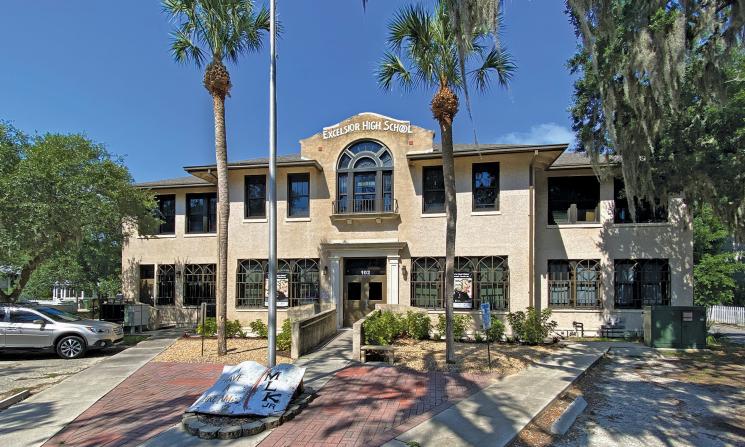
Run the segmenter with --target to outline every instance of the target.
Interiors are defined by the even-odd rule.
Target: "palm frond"
[[[185,63],[192,61],[196,66],[201,68],[205,62],[205,59],[202,50],[192,40],[187,30],[180,29],[171,33],[172,40],[171,47],[171,53],[175,60],[180,63]]]
[[[483,92],[489,89],[491,77],[492,74],[496,75],[497,82],[502,87],[507,87],[516,69],[515,65],[510,54],[503,48],[493,48],[484,58],[481,66],[470,72],[474,83],[478,90]]]
[[[390,47],[398,53],[404,44],[411,48],[423,50],[428,47],[431,41],[431,33],[430,18],[427,12],[422,5],[409,5],[399,10],[395,15],[388,27],[389,34],[387,40]]]
[[[404,90],[411,90],[417,84],[413,74],[407,69],[402,61],[397,55],[390,52],[386,52],[380,62],[376,71],[376,78],[380,87],[386,90],[391,90],[394,83],[398,83]]]

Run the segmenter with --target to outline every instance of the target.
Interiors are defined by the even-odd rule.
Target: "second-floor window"
[[[157,213],[162,222],[159,226],[158,230],[158,234],[175,234],[175,201],[176,203],[175,195],[162,195],[156,197],[158,208]]]
[[[636,196],[633,199],[635,207],[635,215],[633,218],[631,213],[624,183],[622,179],[616,178],[614,181],[614,223],[640,223],[667,222],[668,216],[667,209],[661,204],[659,199],[655,199],[655,204],[653,205],[646,199],[639,200]]]
[[[386,213],[395,212],[395,203],[393,197],[393,159],[388,149],[379,143],[372,141],[359,141],[346,148],[341,154],[337,166],[337,199],[334,205],[334,213],[338,214],[357,213]]]
[[[443,213],[445,210],[445,192],[442,166],[424,166],[422,174],[422,197],[423,205],[422,212],[426,214],[431,213]]]
[[[187,224],[186,233],[216,233],[217,215],[216,211],[217,199],[216,193],[202,193],[200,194],[186,194],[186,212]]]
[[[288,174],[288,217],[309,217],[310,197],[310,178],[308,173],[296,173],[294,174]]]
[[[599,222],[599,182],[595,176],[571,176],[567,177],[548,177],[548,225],[562,224],[591,223]]]
[[[472,185],[473,211],[480,211],[499,210],[499,163],[493,163],[474,163],[472,169]]]
[[[245,208],[245,218],[262,218],[266,217],[266,175],[247,175],[245,178],[245,200],[244,204]]]

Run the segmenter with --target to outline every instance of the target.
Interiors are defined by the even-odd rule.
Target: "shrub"
[[[501,341],[504,335],[505,331],[505,325],[497,316],[493,315],[491,317],[491,326],[486,332],[486,337],[489,342]]]
[[[431,319],[427,314],[420,312],[408,311],[405,320],[405,332],[410,337],[419,340],[428,339],[431,326]]]
[[[197,334],[211,337],[216,335],[217,331],[217,325],[216,318],[206,318],[203,324],[197,325]],[[236,320],[231,321],[227,319],[226,324],[226,338],[245,337],[245,334],[242,329],[240,322]]]
[[[551,313],[551,309],[545,309],[539,312],[534,307],[528,307],[525,312],[521,311],[508,314],[508,319],[513,331],[513,335],[518,341],[529,344],[534,344],[541,343],[557,325],[557,321],[549,320]]]
[[[259,337],[262,338],[268,338],[268,327],[262,320],[258,319],[248,324],[251,330],[251,331]]]
[[[466,334],[467,326],[471,323],[472,319],[469,315],[457,314],[453,314],[453,336],[456,341],[462,339]],[[438,317],[437,329],[441,337],[445,339],[446,331],[446,319],[444,314],[440,314]]]
[[[209,337],[216,335],[217,329],[216,318],[206,318],[203,323],[197,326],[197,334]]]
[[[475,342],[480,343],[484,341],[484,337],[482,336],[480,332],[475,332],[474,336],[474,340]]]
[[[365,339],[368,344],[379,345],[390,345],[394,339],[404,333],[405,327],[405,318],[398,315],[390,311],[382,311],[374,314],[365,320],[363,324]]]
[[[276,340],[276,346],[277,350],[282,351],[288,351],[291,349],[292,335],[292,326],[290,318],[285,319],[282,325],[281,330],[277,335]]]

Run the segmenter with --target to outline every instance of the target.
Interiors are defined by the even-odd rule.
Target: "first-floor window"
[[[548,284],[549,306],[560,308],[564,307],[573,308],[593,308],[600,307],[601,303],[600,297],[602,284],[599,260],[549,260],[548,265]]]
[[[654,305],[670,305],[670,276],[668,260],[664,259],[646,259],[642,260],[614,260],[614,300],[616,308],[628,308],[639,309],[643,306]]]
[[[453,301],[455,309],[478,309],[482,303],[489,303],[492,310],[509,310],[509,269],[506,257],[494,256],[485,257],[456,257],[454,268],[454,292]],[[411,306],[431,309],[443,309],[445,258],[437,258],[425,257],[412,259],[411,294]]]
[[[441,264],[438,259],[429,257],[412,259],[411,288],[411,306],[433,309],[438,309],[442,308],[442,279],[444,268],[444,263]]]
[[[215,303],[215,291],[216,269],[215,264],[188,264],[184,266],[184,306],[199,306],[203,302],[214,305]]]
[[[154,273],[154,265],[150,264],[142,264],[139,266],[140,270],[140,285],[139,302],[153,305],[154,282],[155,278]]]
[[[158,265],[157,276],[157,290],[156,305],[173,305],[175,301],[175,265],[170,265],[163,264]]]
[[[290,307],[313,303],[320,298],[320,275],[317,259],[279,259],[277,268],[278,278],[277,284],[278,288],[278,301],[287,300]],[[236,306],[242,308],[264,308],[268,295],[268,260],[247,259],[238,262]]]

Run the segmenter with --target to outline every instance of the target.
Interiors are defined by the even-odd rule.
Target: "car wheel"
[[[85,353],[86,349],[84,340],[78,336],[65,336],[58,341],[56,349],[58,355],[65,359],[74,359],[80,357]]]

